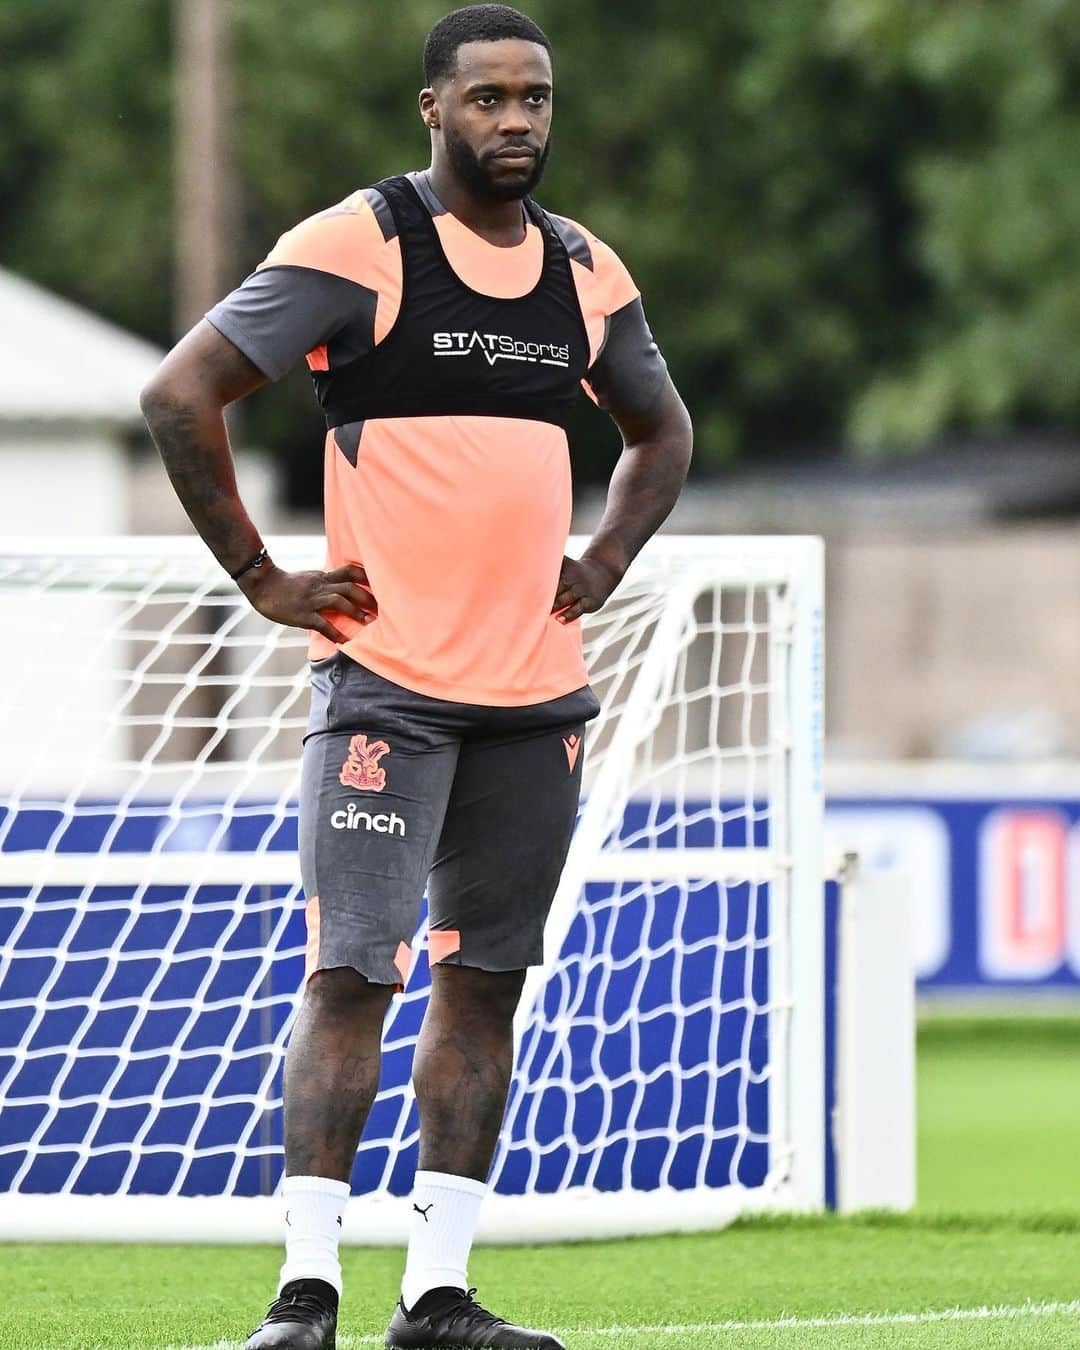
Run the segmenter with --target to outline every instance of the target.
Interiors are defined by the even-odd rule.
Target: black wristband
[[[233,581],[237,581],[246,573],[250,570],[260,568],[268,559],[268,555],[267,550],[264,546],[257,554],[246,562],[236,571],[230,574]]]

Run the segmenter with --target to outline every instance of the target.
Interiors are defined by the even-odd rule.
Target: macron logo
[[[499,359],[551,365],[563,368],[569,367],[570,350],[568,345],[523,341],[504,334],[473,332],[434,332],[433,337],[433,355],[439,357],[465,357],[477,351],[492,367]]]
[[[581,747],[581,737],[573,734],[568,737],[562,738],[567,758],[569,770],[572,773],[575,767]]]

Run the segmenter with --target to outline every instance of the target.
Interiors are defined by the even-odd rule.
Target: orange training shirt
[[[566,434],[553,421],[455,412],[451,415],[371,417],[327,430],[324,451],[327,568],[358,562],[365,566],[380,612],[367,626],[335,612],[333,622],[348,637],[343,649],[359,663],[406,688],[438,698],[491,706],[527,705],[559,697],[587,684],[579,623],[560,624],[551,611],[571,517],[571,476]],[[375,189],[365,189],[284,234],[256,273],[206,317],[273,379],[296,360],[298,344],[323,339],[303,349],[315,377],[379,348],[394,330],[403,304],[403,249],[385,200]],[[578,224],[549,215],[564,243],[588,346],[586,389],[606,407],[656,391],[664,374],[663,362],[641,320],[639,292],[616,253]],[[510,248],[491,245],[441,208],[421,174],[409,176],[429,211],[444,258],[464,286],[482,296],[508,300],[529,296],[540,280],[546,253],[541,229],[528,217],[523,240]],[[620,339],[625,355],[589,387],[617,315],[632,339]],[[333,643],[313,632],[310,645],[312,660],[332,654]],[[463,371],[464,365],[446,362],[439,369]]]

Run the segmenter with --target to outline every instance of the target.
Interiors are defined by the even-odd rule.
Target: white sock
[[[343,1213],[350,1194],[348,1183],[320,1177],[292,1176],[284,1180],[282,1193],[285,1213],[286,1257],[280,1272],[279,1291],[289,1282],[299,1279],[319,1279],[331,1284],[341,1296],[342,1276],[338,1253]]]
[[[468,1288],[467,1265],[481,1203],[487,1189],[486,1184],[468,1178],[435,1172],[417,1171],[414,1185],[407,1262],[402,1284],[402,1302],[410,1311],[427,1291],[440,1287]]]

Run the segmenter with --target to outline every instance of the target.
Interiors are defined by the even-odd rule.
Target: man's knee
[[[317,971],[308,979],[304,994],[305,1003],[314,1010],[331,1017],[355,1015],[359,1009],[381,1006],[385,1008],[393,992],[392,987],[372,983],[351,967],[336,967]]]
[[[520,998],[526,971],[492,972],[470,967],[438,964],[432,967],[432,997],[442,1009],[452,1016],[458,1012],[463,1018],[474,1015],[486,1018],[496,1023],[512,1021]]]

